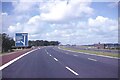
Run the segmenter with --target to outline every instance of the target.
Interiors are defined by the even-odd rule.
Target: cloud
[[[8,13],[4,12],[6,13],[1,13],[2,16],[8,16]]]
[[[9,32],[13,32],[14,33],[18,31],[21,31],[29,33],[29,39],[33,39],[50,40],[57,40],[63,43],[63,44],[67,43],[76,44],[74,43],[79,44],[81,44],[86,42],[90,42],[90,41],[86,39],[90,39],[92,44],[92,42],[95,42],[104,41],[108,40],[108,42],[112,35],[113,36],[112,39],[117,40],[117,21],[110,19],[106,17],[100,16],[95,17],[97,18],[88,18],[88,19],[87,23],[86,21],[81,21],[69,23],[61,24],[52,23],[48,23],[46,22],[41,20],[40,16],[38,15],[39,16],[35,16],[29,19],[26,23],[26,24],[23,25],[19,23],[16,24],[18,25],[12,26],[11,26],[7,29],[9,29]],[[78,41],[80,40],[81,42]],[[81,40],[86,40],[84,41]],[[24,27],[21,27],[22,26]]]
[[[40,20],[40,16],[33,16],[35,17],[31,17],[27,23],[27,24],[31,24],[31,25],[39,22]]]
[[[74,1],[69,1],[69,3],[68,3],[65,1],[59,1],[55,3],[49,3],[49,7],[48,4],[48,2],[46,6],[44,5],[39,7],[42,7],[39,9],[43,11],[43,14],[42,11],[40,15],[42,19],[42,20],[46,21],[55,22],[61,22],[61,21],[63,22],[71,20],[80,18],[84,16],[84,17],[87,16],[92,15],[94,10],[90,7],[88,6],[90,6],[90,2],[81,2],[81,0],[78,0]]]
[[[1,20],[2,28],[2,32],[7,32],[9,26],[13,24],[14,22],[14,16],[8,15],[8,13],[6,12],[2,13],[1,14]]]
[[[32,40],[38,39],[45,40],[57,40],[63,43],[64,44],[70,43],[73,44],[77,44],[94,43],[101,41],[105,42],[110,41],[116,41],[117,39],[117,30],[118,28],[117,21],[107,17],[103,16],[96,15],[96,17],[94,16],[96,18],[93,18],[94,13],[94,9],[92,8],[91,7],[91,2],[81,2],[82,0],[71,1],[73,0],[68,1],[64,1],[58,0],[59,1],[50,2],[50,1],[42,3],[43,2],[34,3],[21,1],[21,2],[16,3],[12,4],[14,5],[13,13],[15,14],[9,15],[3,14],[5,19],[4,20],[4,26],[8,29],[6,29],[9,34],[13,35],[17,32],[27,32],[29,35],[29,39]],[[10,22],[9,21],[10,18],[11,22],[9,25],[5,25],[6,21]],[[112,35],[112,39],[111,37]]]
[[[118,42],[118,24],[117,20],[115,20],[105,17],[101,16],[97,16],[95,19],[91,18],[88,19],[89,31],[91,35],[91,37],[95,37],[97,42],[97,40],[100,41],[106,42],[109,41],[107,42],[112,41]]]
[[[106,31],[106,32],[110,31],[114,31],[118,30],[118,25],[116,20],[113,20],[106,17],[101,16],[97,16],[96,19],[90,18],[88,20],[88,24],[91,28],[91,29],[95,30],[95,29],[99,31],[102,30],[103,32]]]
[[[23,28],[21,24],[19,23],[17,23],[17,24],[13,26],[9,26],[8,31],[12,33],[15,32],[22,32],[23,30]]]
[[[64,42],[69,43],[73,43],[71,44],[75,43],[82,44],[82,42],[85,43],[85,42],[88,43],[96,43],[100,41],[101,42],[109,42],[113,41],[117,42],[118,38],[118,27],[117,20],[109,19],[111,18],[101,16],[97,16],[94,20],[94,18],[90,18],[89,17],[88,22],[82,22],[80,21],[76,23],[66,24],[56,24],[55,26],[55,24],[51,27],[55,28],[55,30],[51,32],[47,33],[46,34],[45,36],[53,39],[56,38],[57,40],[61,40],[63,43],[65,39],[66,41]]]

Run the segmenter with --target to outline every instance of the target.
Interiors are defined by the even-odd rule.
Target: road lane
[[[105,57],[93,55],[86,54],[74,52],[72,52],[65,50],[59,49],[56,47],[54,47],[54,51],[55,50],[59,52],[62,52],[66,54],[73,55],[77,55],[79,57],[86,58],[90,58],[98,60],[98,61],[106,64],[111,65],[118,67],[118,59],[114,58]],[[119,58],[119,60],[120,60],[120,59]]]
[[[6,68],[2,70],[3,74],[3,78],[77,78],[77,76],[72,73],[68,70],[67,71],[66,67],[60,64],[54,60],[55,59],[51,57],[45,52],[45,48],[42,48],[27,55],[17,61],[10,65]]]
[[[114,62],[114,64],[109,63],[109,61],[107,65],[107,61],[106,60],[104,64],[104,59],[103,61],[99,61],[99,57],[97,58],[92,57],[92,56],[80,54],[66,51],[58,49],[59,48],[53,47],[45,47],[41,49],[39,49],[37,50],[31,53],[30,53],[17,61],[10,65],[6,68],[2,70],[3,72],[3,77],[6,78],[117,78],[118,76],[118,65],[117,67]],[[105,59],[107,60],[109,58]]]
[[[66,70],[67,69],[75,75],[77,75],[79,78],[78,74],[79,76],[79,74],[67,66],[62,63],[56,58],[51,55],[47,50],[44,51],[46,51],[49,56],[50,54],[50,58],[51,57],[56,61],[58,61],[61,65],[65,66]]]
[[[80,77],[83,78],[114,78],[118,77],[118,66],[115,66],[110,64],[106,64],[106,61],[105,63],[98,61],[92,61],[87,58],[89,58],[88,56],[84,57],[86,56],[82,57],[84,56],[80,57],[82,56],[77,57],[72,55],[68,55],[70,52],[67,52],[68,54],[64,54],[66,53],[65,51],[55,50],[57,48],[53,48],[55,49],[49,47],[48,49],[47,47],[48,52],[53,56],[56,57],[56,58],[67,66],[71,67],[73,69],[78,72],[79,75],[80,73]]]

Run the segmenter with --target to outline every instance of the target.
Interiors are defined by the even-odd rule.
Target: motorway
[[[56,47],[42,47],[44,48],[39,48],[36,50],[30,53],[18,60],[13,63],[2,70],[3,78],[118,78],[118,59],[102,57],[93,55],[81,54],[82,53],[71,52],[59,49]]]

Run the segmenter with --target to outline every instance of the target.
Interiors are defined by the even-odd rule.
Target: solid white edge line
[[[68,67],[65,67],[74,74],[76,75],[80,75],[77,73],[73,70]]]
[[[54,58],[54,60],[58,61],[58,59]]]
[[[90,53],[78,52],[70,50],[66,50],[67,51],[79,53],[91,55],[103,57],[115,59],[120,59],[120,58],[107,56],[102,55],[90,54]],[[64,50],[66,49],[63,49],[59,47],[57,48],[60,49]]]
[[[18,57],[12,60],[5,64],[1,66],[0,65],[0,70],[4,69],[5,68],[16,61],[28,54],[38,49],[33,49],[35,50],[32,50],[28,52],[24,53],[26,54],[21,55]]]
[[[97,60],[90,58],[87,59],[94,61],[98,61]]]

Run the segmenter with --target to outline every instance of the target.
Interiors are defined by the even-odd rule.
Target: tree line
[[[55,46],[56,46],[60,44],[60,42],[56,41],[48,41],[44,40],[46,41],[42,40],[30,41],[32,40],[29,41],[29,46],[52,46],[50,45]]]
[[[0,50],[1,52],[5,52],[12,51],[13,46],[15,49],[15,43],[14,39],[7,34],[5,33],[1,34],[0,35]],[[56,46],[60,44],[60,42],[56,41],[50,41],[44,40],[46,41],[42,40],[37,40],[33,41],[29,40],[28,42],[29,46],[28,45],[29,49],[31,46],[52,46],[50,45],[55,46]]]

